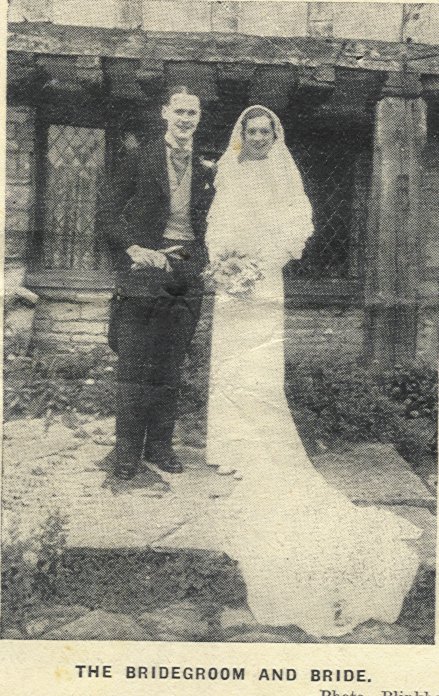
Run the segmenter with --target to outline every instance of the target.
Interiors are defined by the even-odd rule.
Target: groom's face
[[[197,96],[188,94],[174,94],[167,105],[163,107],[162,115],[167,123],[168,131],[177,141],[185,142],[189,140],[193,135],[199,123],[201,114],[200,102]]]

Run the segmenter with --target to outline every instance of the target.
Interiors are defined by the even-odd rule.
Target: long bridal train
[[[212,549],[226,553],[238,562],[247,587],[249,607],[260,624],[275,626],[297,625],[312,636],[342,636],[369,619],[393,623],[397,620],[405,597],[413,583],[418,566],[418,555],[406,540],[419,538],[421,531],[403,518],[373,507],[358,507],[329,485],[311,464],[298,434],[288,406],[283,386],[282,308],[277,302],[232,300],[217,297],[214,314],[211,391],[209,401],[207,459],[209,464],[230,466],[239,470],[242,476],[230,497],[212,501],[210,511],[166,540],[166,544],[199,546],[201,538]]]

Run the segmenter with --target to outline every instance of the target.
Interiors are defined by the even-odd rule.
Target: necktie
[[[177,178],[178,184],[180,185],[188,165],[189,159],[191,155],[190,151],[182,149],[171,148],[170,153],[171,161],[173,165]]]

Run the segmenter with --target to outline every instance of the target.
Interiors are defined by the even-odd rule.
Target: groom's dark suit
[[[171,194],[167,146],[164,139],[159,139],[129,151],[112,183],[103,212],[104,229],[113,255],[117,278],[117,292],[113,300],[109,331],[109,344],[119,355],[116,433],[118,464],[134,468],[139,463],[146,431],[148,452],[152,459],[170,456],[182,364],[199,318],[203,288],[201,274],[207,260],[204,239],[207,213],[213,196],[213,171],[205,165],[196,150],[191,154],[192,176],[190,188],[190,224],[193,234],[193,241],[172,240],[164,237],[171,210]],[[156,268],[133,271],[127,249],[133,245],[158,250],[181,243],[191,258],[184,260],[171,260],[172,272]]]

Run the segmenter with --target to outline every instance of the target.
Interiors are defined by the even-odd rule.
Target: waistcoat
[[[190,208],[191,202],[192,172],[192,163],[190,159],[180,184],[178,184],[177,176],[168,153],[167,159],[170,184],[170,214],[165,231],[163,236],[170,239],[191,241],[195,240],[191,222],[191,212]]]

